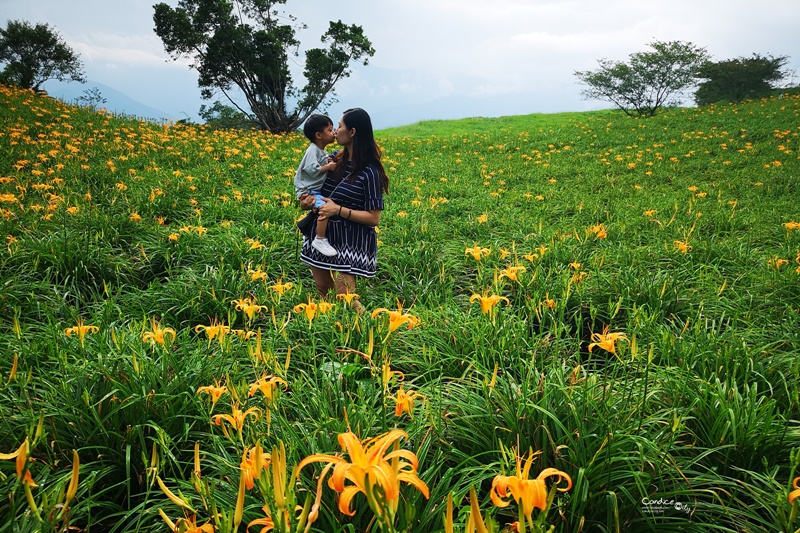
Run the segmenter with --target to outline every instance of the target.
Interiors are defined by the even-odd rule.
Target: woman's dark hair
[[[333,124],[332,120],[327,116],[319,114],[314,114],[309,116],[304,125],[303,132],[306,138],[313,143],[315,140],[315,134],[323,131],[326,127],[334,125]]]
[[[367,112],[359,108],[353,108],[345,111],[342,116],[342,121],[347,129],[355,129],[357,134],[353,137],[352,150],[352,168],[350,179],[354,179],[365,167],[371,164],[376,168],[379,174],[381,187],[384,193],[388,193],[389,179],[381,162],[381,151],[374,139],[374,133],[370,117]],[[348,148],[345,148],[334,172],[334,178],[342,179],[345,171],[345,164],[349,157]]]

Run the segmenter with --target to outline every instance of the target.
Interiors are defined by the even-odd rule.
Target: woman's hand
[[[332,201],[330,198],[323,197],[322,199],[326,203],[318,208],[318,214],[321,216],[331,217],[335,216],[339,214],[340,206]]]

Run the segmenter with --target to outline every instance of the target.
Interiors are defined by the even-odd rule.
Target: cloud
[[[334,4],[320,0],[293,0],[280,7],[309,27],[296,33],[303,50],[320,45],[319,38],[327,29],[330,19],[360,25],[376,50],[368,65],[352,65],[352,74],[336,86],[339,103],[332,105],[332,113],[357,105],[386,111],[393,124],[429,118],[578,110],[608,106],[602,102],[582,100],[573,71],[596,69],[598,59],[626,60],[631,53],[642,51],[654,40],[684,40],[706,48],[715,60],[757,54],[788,55],[797,51],[796,21],[800,19],[800,1],[776,0],[767,8],[755,9],[746,0],[604,0],[406,0],[400,4],[394,0],[339,0]],[[72,3],[61,0],[38,0],[31,2],[0,0],[0,7],[7,18],[49,23],[56,28],[84,59],[88,77],[114,87],[151,106],[173,112],[194,113],[200,104],[196,72],[189,69],[190,60],[171,61],[153,30],[153,0],[116,1],[110,10],[108,0],[82,0]],[[303,86],[301,65],[291,65],[296,85]],[[791,57],[788,69],[797,69],[799,57]],[[163,0],[174,6],[178,0]]]
[[[95,62],[115,66],[162,66],[166,60],[166,55],[158,37],[134,35],[123,35],[103,33],[96,33],[89,35],[81,35],[77,36],[72,46],[86,62]]]

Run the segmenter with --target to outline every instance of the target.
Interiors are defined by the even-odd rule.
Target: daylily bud
[[[66,495],[65,506],[67,506],[71,500],[75,497],[79,483],[79,471],[80,461],[79,456],[76,450],[73,450],[73,462],[72,473],[70,481]]]
[[[185,508],[189,510],[193,513],[197,513],[186,500],[182,496],[178,496],[168,489],[161,479],[156,475],[156,480],[160,488],[168,498],[172,502],[180,507]]]
[[[244,503],[245,491],[245,476],[240,474],[240,479],[239,488],[233,520],[233,531],[237,531],[242,519]]]
[[[174,532],[176,530],[176,526],[174,522],[165,514],[163,510],[159,509],[158,512],[166,524],[170,529],[170,530]]]

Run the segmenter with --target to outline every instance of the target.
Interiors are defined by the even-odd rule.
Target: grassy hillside
[[[360,316],[343,300],[321,300],[298,256],[300,237],[293,224],[302,213],[293,197],[292,177],[307,142],[301,137],[152,124],[89,112],[29,93],[0,87],[0,222],[6,245],[0,250],[0,490],[0,531],[81,530],[102,532],[188,530],[206,523],[208,531],[261,531],[272,520],[276,530],[299,530],[293,504],[319,505],[312,531],[442,531],[448,494],[454,495],[456,531],[465,529],[471,489],[489,527],[559,531],[790,532],[800,526],[789,496],[800,462],[800,95],[698,109],[674,109],[647,120],[606,112],[437,121],[378,132],[391,185],[379,228],[378,277],[359,281],[358,294],[368,312]],[[304,458],[359,463],[353,441],[378,437],[393,430],[376,460],[400,443],[399,463],[385,462],[382,477],[360,478],[357,467],[331,485],[316,480],[324,465],[310,462],[292,479],[291,472]],[[544,490],[568,488],[525,516],[513,499],[539,485],[522,483],[505,493],[502,475],[533,479],[548,467],[563,473],[547,477]]]

